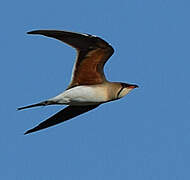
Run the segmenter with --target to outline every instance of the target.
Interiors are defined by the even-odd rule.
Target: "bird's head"
[[[117,94],[117,97],[118,99],[123,97],[129,93],[129,92],[135,88],[138,88],[139,86],[134,84],[122,83],[120,83],[120,88]]]

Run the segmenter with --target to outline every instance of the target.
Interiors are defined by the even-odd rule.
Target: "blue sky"
[[[55,1],[11,1],[0,1],[1,39],[0,43],[1,51],[0,56],[1,62],[0,71],[1,93],[0,159],[0,179],[33,180],[45,179],[50,180],[56,179],[79,180],[125,179],[136,180],[190,180],[190,118],[189,114],[190,100],[189,68],[190,64],[190,25],[189,21],[190,13],[190,0],[150,0],[86,1]],[[25,105],[38,102],[56,95],[64,90],[68,85],[75,56],[75,51],[71,48],[60,42],[49,38],[27,35],[26,32],[36,29],[53,29],[66,30],[97,35],[110,42],[116,51],[105,66],[105,71],[108,79],[112,81],[120,81],[139,84],[140,88],[135,90],[126,97],[120,100],[100,106],[99,108],[65,123],[24,137],[23,133],[64,107],[56,106],[38,108],[17,112],[16,108]]]

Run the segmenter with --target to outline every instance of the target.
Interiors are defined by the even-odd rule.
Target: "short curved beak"
[[[138,85],[130,85],[129,88],[134,88],[132,89],[136,88],[140,88],[139,87]]]

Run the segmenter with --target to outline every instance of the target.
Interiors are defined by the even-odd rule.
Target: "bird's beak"
[[[131,85],[128,87],[134,89],[135,88],[139,88],[139,86],[137,85]]]

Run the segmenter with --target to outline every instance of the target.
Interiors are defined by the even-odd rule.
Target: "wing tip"
[[[25,135],[29,134],[35,131],[34,129],[29,129],[31,130],[27,130],[24,134]]]
[[[39,32],[39,30],[35,30],[31,31],[28,31],[27,34],[38,34]]]
[[[25,109],[25,107],[20,107],[15,110],[18,111]]]
[[[31,132],[27,131],[23,134],[26,135],[30,133]]]

